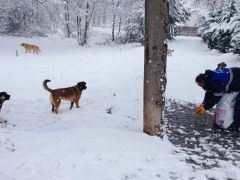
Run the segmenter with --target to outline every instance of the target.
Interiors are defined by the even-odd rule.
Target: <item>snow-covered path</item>
[[[143,48],[135,45],[111,46],[99,46],[92,44],[87,47],[79,47],[74,39],[57,39],[35,38],[31,39],[11,37],[0,37],[0,54],[0,85],[1,91],[7,91],[11,96],[11,100],[4,103],[0,117],[0,121],[7,121],[7,125],[2,122],[0,130],[0,179],[8,180],[19,179],[50,180],[101,179],[105,180],[110,179],[118,180],[127,179],[145,180],[164,179],[205,179],[209,178],[224,179],[231,177],[239,176],[239,167],[234,167],[226,162],[223,166],[212,170],[195,170],[183,160],[188,156],[184,153],[173,154],[178,150],[166,140],[162,141],[155,137],[150,137],[142,133],[143,65]],[[167,89],[167,98],[196,103],[202,100],[203,93],[194,83],[195,76],[207,68],[215,68],[217,63],[224,61],[229,65],[240,65],[236,61],[236,56],[230,54],[222,55],[215,51],[209,51],[199,38],[188,38],[178,37],[176,41],[169,42],[169,47],[175,50],[172,57],[168,57],[167,76],[168,80]],[[70,112],[68,102],[62,102],[58,116],[50,112],[49,93],[42,88],[43,79],[52,79],[48,87],[55,88],[71,86],[82,80],[87,82],[87,89],[83,93],[80,104],[80,109],[73,108]],[[27,54],[18,46],[22,42],[36,43],[41,47],[42,51],[39,55]],[[233,167],[227,171],[224,167],[228,165]],[[15,56],[17,48],[19,56]]]
[[[177,40],[172,41],[168,44],[170,48],[175,50],[172,57],[168,57],[167,72],[167,97],[170,98],[177,99],[194,103],[201,103],[203,99],[204,91],[195,84],[195,77],[200,73],[204,73],[206,69],[215,69],[218,63],[225,61],[229,67],[235,66],[240,67],[240,63],[239,59],[237,55],[229,54],[223,54],[219,53],[215,50],[209,50],[206,44],[204,44],[200,38],[194,37],[177,37]]]

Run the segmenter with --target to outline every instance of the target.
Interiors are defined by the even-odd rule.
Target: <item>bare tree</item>
[[[86,1],[86,6],[84,16],[81,15],[83,14],[81,8],[79,10],[77,17],[77,27],[78,41],[79,45],[83,46],[87,43],[88,33],[90,22],[94,12],[96,4],[96,1],[92,1],[91,6],[89,2],[90,1]]]
[[[67,37],[69,38],[71,33],[70,28],[69,20],[70,20],[69,5],[69,0],[64,0],[64,14],[66,27]]]
[[[83,46],[82,31],[81,23],[82,19],[80,15],[79,14],[81,13],[78,13],[77,18],[77,36],[78,44]]]
[[[117,0],[116,2],[116,0],[112,0],[113,15],[112,20],[112,41],[116,40],[115,39],[115,34],[116,20],[116,16],[117,10],[120,4],[121,4],[121,0]]]
[[[119,36],[121,31],[122,25],[122,17],[120,16],[118,24],[118,36]]]
[[[167,20],[168,16],[167,9],[167,0],[145,0],[145,51],[144,74],[144,132],[150,135],[161,135],[163,131],[164,119],[164,114],[165,98],[164,94],[166,86],[166,54],[167,46],[165,42],[167,38],[167,27],[168,25]]]

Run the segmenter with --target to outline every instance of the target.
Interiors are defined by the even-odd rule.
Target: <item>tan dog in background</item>
[[[51,90],[47,85],[47,83],[51,81],[49,80],[45,80],[44,79],[43,84],[44,89],[50,92],[50,100],[52,107],[52,112],[57,114],[58,113],[58,109],[60,105],[62,99],[65,100],[69,101],[71,102],[70,109],[71,110],[73,106],[74,102],[75,102],[77,108],[79,108],[79,101],[81,97],[82,91],[86,89],[87,88],[86,84],[87,83],[83,81],[78,83],[74,86],[66,88],[62,88]]]
[[[28,44],[24,43],[23,42],[20,46],[24,47],[26,51],[27,54],[27,52],[31,53],[32,50],[33,53],[37,53],[37,55],[39,51],[41,51],[39,47],[40,46]]]
[[[167,49],[167,55],[172,56],[172,53],[175,51],[172,49]]]

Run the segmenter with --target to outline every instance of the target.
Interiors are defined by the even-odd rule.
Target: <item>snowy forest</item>
[[[139,42],[143,44],[144,40],[144,0],[135,1],[129,0],[30,0],[1,0],[0,3],[0,33],[4,34],[22,36],[47,36],[51,34],[58,34],[65,37],[76,37],[80,46],[87,43],[89,29],[93,27],[103,27],[110,28],[112,32],[109,40],[121,43]],[[169,2],[170,14],[170,24],[172,25],[176,22],[182,23],[186,22],[190,14],[189,9],[185,7],[183,2],[179,0],[172,0]]]
[[[48,36],[53,34],[57,34],[64,37],[76,37],[80,46],[86,44],[89,36],[89,30],[93,27],[101,27],[110,28],[112,32],[109,41],[113,41],[119,43],[128,43],[135,42],[144,43],[144,0],[135,1],[127,0],[40,0],[0,0],[0,33],[5,34],[19,36]],[[219,1],[213,0],[202,1],[196,0],[191,1],[173,0],[169,0],[169,32],[173,32],[175,24],[182,25],[188,21],[192,11],[198,9],[203,12],[198,14],[199,35],[201,35],[204,41],[208,43],[209,48],[217,49],[224,53],[229,52],[240,53],[240,26],[239,3],[234,0],[223,0]],[[172,38],[171,34],[169,37]]]

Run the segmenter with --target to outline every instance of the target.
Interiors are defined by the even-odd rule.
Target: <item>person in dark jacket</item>
[[[203,102],[197,108],[196,114],[200,115],[205,115],[206,111],[207,110],[211,109],[213,106],[219,102],[224,93],[236,92],[240,92],[240,68],[235,67],[229,68],[221,67],[223,68],[218,68],[215,70],[206,70],[205,73],[201,74],[198,75],[195,80],[197,84],[201,87],[206,91],[205,94]],[[236,104],[234,110],[234,118],[233,116],[234,122],[230,125],[231,126],[227,129],[235,131],[239,130],[240,126],[240,93],[239,93],[236,98]]]

